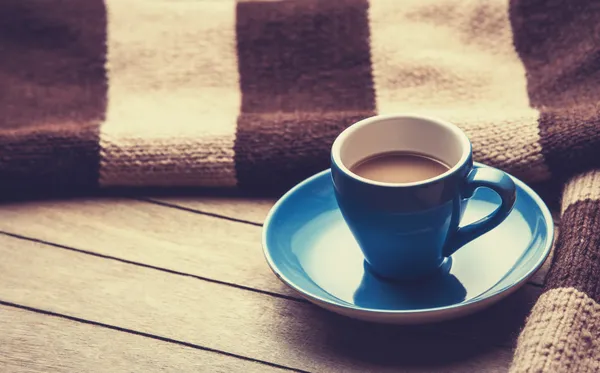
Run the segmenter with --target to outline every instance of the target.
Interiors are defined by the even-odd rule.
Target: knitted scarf
[[[562,190],[560,233],[545,287],[520,334],[511,370],[515,372],[591,372],[600,370],[600,55],[600,3],[590,0],[414,0],[274,1],[22,0],[2,0],[0,4],[0,194],[4,197],[49,193],[87,193],[114,187],[232,187],[248,191],[284,190],[306,177],[328,167],[330,146],[336,135],[353,122],[375,114],[411,112],[438,116],[462,127],[473,142],[475,160],[497,167],[533,185],[557,184]]]

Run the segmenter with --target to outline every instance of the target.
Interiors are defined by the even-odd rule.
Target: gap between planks
[[[0,367],[2,371],[19,372],[84,372],[129,372],[135,364],[135,370],[147,372],[162,371],[166,369],[181,371],[226,372],[306,372],[237,355],[163,337],[43,310],[7,302],[0,300],[0,326],[3,331],[0,335]]]
[[[10,232],[0,231],[0,234],[6,236],[33,242],[79,253],[116,261],[168,273],[175,275],[189,277],[201,280],[245,290],[269,295],[275,297],[306,303],[310,303],[306,299],[250,287],[234,283],[219,280],[183,272],[139,262],[129,260],[117,257],[80,249],[42,240],[16,234]]]
[[[0,254],[9,260],[0,262],[0,269],[6,278],[0,285],[0,298],[7,302],[148,334],[185,342],[211,349],[304,371],[333,372],[342,369],[349,372],[380,371],[428,372],[505,371],[510,361],[511,351],[491,348],[475,342],[423,333],[419,328],[400,328],[358,322],[334,315],[307,304],[297,303],[187,278],[178,277],[141,267],[65,250],[50,250],[42,244],[5,237],[0,248]],[[440,353],[433,357],[429,353],[432,348]]]

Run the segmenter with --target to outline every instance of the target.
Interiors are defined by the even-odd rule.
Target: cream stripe
[[[589,199],[596,200],[600,200],[600,169],[580,174],[571,179],[566,183],[563,195],[562,204],[562,211],[564,212],[568,206],[582,200]]]
[[[452,121],[467,132],[473,142],[476,159],[503,168],[529,181],[535,181],[549,178],[549,172],[542,156],[537,123],[539,112],[529,107],[524,68],[512,45],[512,32],[508,16],[508,1],[452,0],[372,0],[369,12],[371,35],[371,51],[378,113],[413,112],[436,116]]]
[[[235,138],[236,122],[241,102],[237,64],[235,25],[235,0],[221,0],[208,3],[188,1],[107,0],[108,22],[108,50],[109,98],[106,121],[101,128],[101,185],[175,185],[230,186],[236,184],[233,147]]]
[[[591,372],[600,372],[600,305],[583,293],[573,288],[556,288],[548,291],[541,296],[534,307],[524,329],[520,335],[510,373],[531,372]]]

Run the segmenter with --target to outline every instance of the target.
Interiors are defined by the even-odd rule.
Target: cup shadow
[[[485,343],[481,343],[465,338],[438,332],[435,326],[414,325],[391,325],[374,323],[352,319],[323,310],[311,307],[309,314],[311,322],[303,324],[311,331],[309,339],[312,343],[307,343],[306,330],[291,332],[287,329],[281,340],[297,349],[300,345],[304,353],[308,353],[320,367],[326,365],[343,372],[344,367],[353,367],[348,371],[365,372],[391,372],[415,370],[430,372],[447,372],[451,366],[485,366],[487,361],[502,357],[508,353],[498,352],[498,348]]]
[[[354,303],[358,306],[366,308],[389,309],[401,309],[405,310],[442,307],[459,303],[465,300],[467,293],[466,289],[456,277],[448,272],[451,266],[451,259],[448,259],[437,273],[424,279],[408,282],[398,282],[384,279],[372,272],[368,264],[364,262],[364,272],[362,280],[354,295]]]

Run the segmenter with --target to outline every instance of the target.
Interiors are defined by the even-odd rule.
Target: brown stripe
[[[510,373],[557,372],[600,372],[600,305],[589,297],[573,288],[559,288],[544,293],[539,299],[534,307],[525,327],[519,338]]]
[[[515,46],[527,70],[529,93],[532,106],[539,107],[566,108],[599,101],[600,91],[594,89],[600,85],[599,46],[597,40],[600,30],[600,3],[587,0],[511,0],[510,12],[513,29]]]
[[[542,151],[552,174],[559,177],[566,177],[595,166],[600,166],[600,109],[597,104],[600,99],[600,92],[597,88],[600,84],[600,45],[597,40],[600,30],[600,3],[584,0],[512,0],[510,10],[515,46],[527,71],[529,97],[531,105],[541,111],[539,122]]]
[[[81,190],[96,186],[98,178],[98,125],[104,114],[107,85],[105,77],[105,9],[101,0],[80,1],[76,0],[44,1],[3,0],[0,9],[0,123],[0,188],[4,193],[32,190],[58,190],[68,187]]]
[[[566,287],[572,287],[586,294],[597,302],[600,302],[600,200],[593,200],[578,201],[568,206],[561,216],[561,230],[556,244],[552,267],[547,276],[546,289],[552,289]]]
[[[235,153],[237,177],[241,187],[287,186],[315,172],[328,167],[330,145],[337,134],[354,121],[374,114],[375,105],[369,49],[369,27],[367,17],[367,0],[351,0],[331,2],[309,0],[300,2],[255,2],[239,3],[237,9],[237,41],[242,99],[242,113],[238,120]]]
[[[600,109],[579,107],[574,109],[550,112],[542,112],[539,119],[540,139],[545,159],[553,175],[558,178],[565,179],[580,172],[594,168],[600,167]]]

